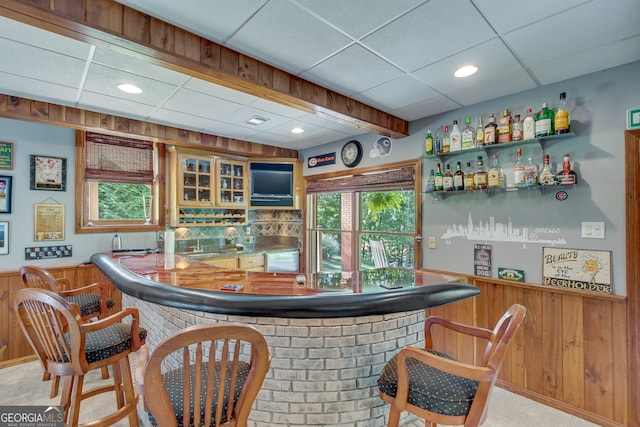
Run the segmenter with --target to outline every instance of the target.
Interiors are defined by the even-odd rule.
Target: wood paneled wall
[[[515,302],[527,307],[526,320],[512,343],[506,360],[502,368],[498,385],[514,392],[604,426],[629,426],[628,377],[626,302],[624,297],[568,290],[538,285],[516,283],[494,279],[479,279],[472,276],[467,280],[481,289],[481,293],[478,297],[428,310],[427,314],[441,316],[463,323],[492,328],[505,311]],[[21,334],[12,310],[13,295],[23,286],[17,272],[0,272],[0,366],[13,364],[32,353],[28,344]],[[483,343],[465,339],[450,333],[439,332],[433,336],[438,347],[466,362],[472,362],[482,357]],[[92,264],[50,269],[54,277],[67,277],[74,286],[106,280]],[[112,287],[112,297],[120,308],[119,292]]]
[[[438,315],[459,322],[492,329],[504,312],[514,303],[522,304],[528,309],[525,321],[511,345],[497,384],[516,393],[604,426],[628,426],[627,374],[628,376],[627,346],[626,299],[618,296],[572,291],[539,285],[515,283],[493,279],[488,280],[469,277],[469,282],[480,288],[481,294],[476,298],[428,310],[428,315]],[[452,333],[442,333],[436,337],[436,346],[466,362],[473,362],[482,357],[484,342],[461,339]]]

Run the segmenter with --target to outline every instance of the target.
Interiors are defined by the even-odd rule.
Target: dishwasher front
[[[299,272],[299,250],[284,250],[280,251],[266,252],[266,272]]]

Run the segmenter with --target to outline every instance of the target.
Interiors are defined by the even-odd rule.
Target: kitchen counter
[[[222,248],[214,250],[210,250],[199,252],[193,251],[177,253],[175,254],[177,255],[197,260],[211,258],[219,258],[233,256],[244,256],[265,254],[269,252],[279,252],[297,250],[297,248],[293,248],[286,246],[253,247],[246,246],[244,249],[239,250],[235,248]]]
[[[461,282],[459,277],[420,271],[396,269],[370,270],[357,272],[321,273],[300,275],[304,282],[294,273],[273,273],[226,270],[206,264],[190,257],[183,257],[178,255],[149,253],[136,255],[128,254],[107,255],[95,253],[90,259],[98,268],[120,291],[143,300],[178,308],[185,308],[215,313],[254,316],[308,318],[344,317],[391,313],[410,310],[422,309],[476,296],[480,293],[477,287]],[[225,284],[243,285],[239,292],[220,291]],[[382,288],[381,284],[399,288],[395,289]]]

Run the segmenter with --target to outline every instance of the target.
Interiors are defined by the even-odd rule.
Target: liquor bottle
[[[570,132],[570,123],[568,107],[566,101],[566,93],[562,92],[560,95],[560,102],[555,114],[555,134],[561,134]]]
[[[554,134],[554,112],[549,108],[547,103],[543,103],[541,110],[536,114],[535,129],[535,133],[537,138],[542,137],[549,136]]]
[[[564,185],[572,185],[577,183],[576,173],[571,169],[570,159],[570,155],[567,153],[564,154],[563,168],[558,172],[557,176],[559,184]]]
[[[503,116],[498,119],[497,130],[497,142],[499,143],[512,142],[512,119],[510,113],[508,109],[503,109]]]
[[[430,174],[428,177],[426,185],[426,192],[429,193],[435,191],[435,176],[434,169],[431,169]]]
[[[484,166],[483,160],[481,156],[478,156],[476,172],[474,174],[474,185],[475,189],[487,189],[487,172]]]
[[[516,156],[516,160],[514,168],[514,186],[520,186],[524,185],[525,181],[525,173],[524,166],[521,160],[522,153],[521,149],[517,149]]]
[[[489,170],[487,173],[487,188],[493,188],[504,187],[504,176],[501,168],[499,164],[499,160],[497,154],[493,154],[491,160],[491,165]]]
[[[449,129],[448,125],[444,125],[444,133],[442,138],[441,149],[441,153],[446,153],[450,152],[450,144]]]
[[[478,119],[478,124],[476,130],[476,146],[483,146],[484,144],[484,131],[483,120],[483,116],[479,116]]]
[[[471,166],[471,162],[469,161],[468,160],[464,174],[464,190],[474,190],[475,188],[474,172]]]
[[[512,138],[514,142],[523,140],[523,125],[519,114],[518,114],[514,116],[514,119],[512,127]]]
[[[536,138],[535,129],[535,117],[532,112],[532,108],[528,108],[527,113],[524,119],[522,124],[523,132],[523,140],[528,140]]]
[[[494,113],[490,113],[489,117],[489,121],[484,130],[484,145],[492,145],[497,143],[497,125],[495,122],[495,117]]]
[[[446,169],[444,174],[443,183],[444,191],[454,191],[453,173],[452,173],[450,168],[450,164],[446,164]]]
[[[458,191],[464,190],[464,178],[465,176],[463,170],[462,172],[461,163],[457,161],[456,168],[456,172],[454,173],[453,182],[454,188],[457,192]]]
[[[441,139],[440,128],[437,128],[434,143],[434,154],[438,154],[442,152],[442,143]]]
[[[550,167],[549,156],[548,154],[545,154],[543,167],[538,177],[538,183],[541,185],[552,185],[556,184],[556,178]]]
[[[466,126],[462,133],[462,149],[467,149],[475,147],[475,129],[471,125],[471,118],[467,117],[465,120]]]
[[[443,182],[444,176],[441,170],[441,166],[438,162],[437,165],[435,176],[435,191],[443,191]]]
[[[461,133],[459,129],[457,120],[453,120],[453,126],[450,135],[450,151],[452,152],[456,151],[460,151],[462,147],[461,142]]]
[[[433,137],[431,133],[431,130],[427,130],[427,134],[425,140],[425,148],[426,156],[430,157],[434,156],[434,142]]]
[[[525,177],[525,181],[524,186],[536,186],[538,182],[537,180],[538,176],[538,167],[533,162],[533,158],[528,156],[528,162],[524,169]]]

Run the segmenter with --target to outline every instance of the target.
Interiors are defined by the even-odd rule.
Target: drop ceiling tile
[[[62,105],[68,105],[75,106],[77,96],[78,92],[77,88],[65,86],[57,84],[6,73],[0,71],[0,93],[46,102],[56,103]]]
[[[287,0],[281,0],[274,2],[269,2],[227,42],[230,47],[249,54],[254,57],[294,73],[298,73],[310,67],[317,62],[350,44],[353,41],[333,28]]]
[[[422,101],[418,103],[397,109],[391,112],[401,117],[407,117],[407,120],[416,120],[422,118],[429,117],[444,112],[453,110],[461,107],[462,106],[443,96],[442,95]]]
[[[386,23],[405,13],[426,0],[396,0],[392,1],[386,0],[325,0],[321,1],[313,0],[294,0],[301,6],[311,11],[320,17],[356,39],[376,29]]]
[[[242,106],[242,107],[227,115],[222,120],[225,122],[250,129],[254,132],[266,131],[274,127],[278,126],[291,120],[290,118],[277,115],[267,111],[247,106]],[[245,122],[253,116],[258,116],[269,120],[259,125],[253,125]]]
[[[308,114],[301,110],[289,107],[285,105],[274,102],[261,98],[257,98],[248,105],[262,110],[269,111],[273,113],[281,116],[288,117],[293,119],[301,117]]]
[[[84,90],[96,93],[101,93],[116,98],[127,99],[134,102],[143,103],[150,105],[158,105],[176,91],[176,86],[120,70],[96,64],[92,64],[89,69],[84,86]],[[130,94],[120,91],[116,86],[122,83],[134,84],[144,91],[139,94]]]
[[[461,88],[456,88],[444,94],[454,101],[464,106],[472,105],[486,100],[499,98],[508,95],[530,89],[536,87],[536,84],[530,76],[523,70],[516,70],[509,73],[503,74],[492,79],[487,79],[483,80],[482,84]],[[495,113],[497,118],[498,112]],[[505,108],[510,108],[506,105]]]
[[[213,126],[216,122],[207,118],[167,109],[162,108],[153,112],[153,113],[148,120],[157,123],[166,124],[183,129],[190,129],[198,131],[201,131],[206,128]]]
[[[176,86],[183,86],[190,78],[183,74],[137,59],[133,56],[115,51],[110,49],[96,49],[92,62],[95,64],[102,65],[118,71],[151,79],[171,85]]]
[[[86,43],[69,38],[37,28],[4,17],[0,17],[0,38],[4,38],[18,42],[22,44],[62,54],[83,60],[87,58],[91,49],[91,45]]]
[[[208,82],[207,81],[195,78],[191,78],[182,86],[186,89],[223,99],[243,105],[247,105],[259,99],[255,96],[242,92],[237,91],[226,87]]]
[[[359,92],[402,75],[403,72],[359,45],[353,45],[348,48],[317,65],[303,73],[302,77],[326,86],[330,84],[338,92],[348,96],[354,93]]]
[[[432,0],[363,39],[362,43],[408,72],[432,63],[490,39],[496,35],[492,29],[468,0]],[[466,28],[473,28],[473,31],[462,31]]]
[[[363,103],[376,106],[381,109],[396,109],[408,105],[420,102],[420,101],[434,97],[438,95],[433,89],[409,75],[403,75],[403,76],[384,83],[353,96]]]
[[[325,118],[314,114],[306,114],[303,116],[298,118],[297,122],[302,125],[309,124],[323,128],[328,129],[348,135],[359,135],[364,134],[362,130],[355,127],[331,120]]]
[[[532,67],[538,64],[597,47],[640,34],[640,26],[636,24],[640,19],[640,2],[636,0],[595,0],[585,4],[510,33],[504,36],[506,43],[514,49],[527,66]],[[541,42],[541,35],[546,39],[550,42]]]
[[[0,62],[0,72],[7,73],[66,86],[78,88],[81,82],[86,61],[80,59],[31,46],[5,39],[0,39],[0,52],[2,52],[2,59]]]
[[[586,3],[591,0],[565,0],[561,1],[553,0],[540,0],[523,2],[519,2],[515,6],[513,0],[474,0],[474,4],[478,7],[484,16],[488,19],[495,30],[500,34],[504,34],[516,29],[566,11],[578,5]]]
[[[517,60],[497,37],[488,41],[413,72],[414,76],[441,93],[445,93],[471,86],[480,85],[486,80],[493,80],[498,76],[523,69]],[[464,78],[458,78],[454,76],[454,72],[463,65],[475,65],[479,67],[477,74]]]
[[[244,128],[240,126],[233,124],[222,122],[212,122],[211,124],[203,128],[204,132],[209,133],[216,135],[238,139],[249,140],[251,139],[247,139],[257,134],[256,133],[255,129]]]
[[[163,104],[163,108],[184,112],[213,120],[217,120],[230,114],[242,107],[242,105],[222,99],[185,89],[179,89],[174,95]]]
[[[620,42],[614,43],[586,51],[578,52],[531,67],[531,71],[541,83],[545,85],[554,83],[583,75],[626,64],[640,59],[640,35]],[[594,58],[599,58],[595,62]]]
[[[151,105],[137,102],[123,98],[110,96],[104,94],[87,91],[83,91],[78,102],[78,107],[91,111],[109,114],[139,120],[146,120],[153,112],[155,108]],[[123,115],[122,111],[126,111],[126,115]]]
[[[115,0],[120,3],[159,18],[163,20],[217,42],[224,42],[260,8],[269,0],[241,0],[225,1],[195,0],[177,3],[173,0]]]

